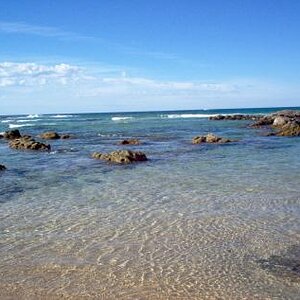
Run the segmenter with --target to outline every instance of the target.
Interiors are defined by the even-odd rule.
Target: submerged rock
[[[73,136],[69,134],[62,134],[60,137],[60,139],[68,139],[73,138]]]
[[[68,139],[72,137],[70,134],[63,134],[61,135],[56,132],[52,131],[48,132],[45,132],[39,135],[38,137],[42,139],[47,139],[51,140],[60,139]]]
[[[92,154],[92,158],[99,159],[108,161],[122,164],[126,164],[136,162],[148,161],[146,155],[142,152],[136,152],[128,150],[118,150],[120,151],[115,151],[108,153],[102,153],[96,152]]]
[[[118,144],[123,145],[139,145],[141,144],[140,140],[136,139],[125,139],[127,140],[123,140]]]
[[[30,150],[49,151],[51,148],[51,146],[47,144],[41,143],[37,141],[30,137],[21,137],[23,138],[15,139],[9,142],[9,147],[13,148],[14,149]]]
[[[286,251],[282,252],[278,255],[272,255],[267,259],[260,259],[258,262],[263,269],[267,271],[272,273],[280,278],[284,278],[293,281],[300,282],[300,245],[294,245],[290,247]]]
[[[13,130],[4,132],[3,137],[6,139],[11,140],[19,138],[21,138],[21,134],[20,134],[19,130],[15,129],[17,130]]]
[[[54,132],[50,131],[52,132],[46,132],[39,135],[38,137],[42,139],[60,139],[60,135],[58,133]]]
[[[0,171],[2,171],[6,170],[6,167],[4,165],[0,164]]]
[[[197,136],[193,138],[192,142],[193,144],[210,143],[226,143],[233,142],[233,140],[226,138],[220,137],[210,133],[205,136]]]

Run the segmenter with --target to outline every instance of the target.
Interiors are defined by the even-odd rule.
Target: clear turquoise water
[[[265,114],[279,109],[264,109],[131,113],[13,116],[0,116],[0,132],[17,127],[21,132],[35,136],[42,132],[52,130],[62,133],[73,133],[76,139],[51,141],[52,149],[51,153],[42,153],[10,150],[5,141],[0,140],[0,162],[9,168],[0,175],[0,294],[18,293],[29,298],[62,297],[68,298],[143,299],[264,299],[298,299],[300,292],[300,276],[295,264],[300,262],[300,192],[300,138],[266,137],[264,129],[249,129],[249,121],[209,121],[206,116],[223,113],[246,113]],[[93,151],[103,152],[124,148],[118,145],[120,139],[138,137],[144,144],[127,148],[146,152],[149,162],[125,166],[112,165],[89,158]],[[209,132],[236,139],[240,142],[223,145],[191,145],[193,136]],[[275,261],[276,256],[282,263]]]

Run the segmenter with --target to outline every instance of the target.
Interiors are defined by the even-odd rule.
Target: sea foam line
[[[133,117],[112,117],[111,120],[113,121],[117,121],[128,120],[133,119]]]
[[[165,115],[162,115],[159,117],[164,118],[207,118],[219,115],[217,114],[169,114]]]
[[[27,127],[32,126],[36,126],[34,124],[30,123],[26,124],[9,124],[9,128],[11,129],[16,128]]]
[[[70,118],[74,116],[72,115],[54,115],[49,117],[53,118]]]

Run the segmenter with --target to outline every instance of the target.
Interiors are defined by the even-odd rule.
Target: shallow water
[[[47,130],[76,134],[76,139],[51,141],[52,149],[50,153],[23,152],[9,149],[5,141],[0,140],[0,161],[9,169],[0,175],[0,297],[12,296],[27,299],[85,298],[124,299],[299,299],[300,289],[299,258],[300,240],[300,173],[300,138],[264,137],[265,130],[248,128],[249,121],[209,121],[204,115],[223,113],[267,113],[273,110],[248,110],[96,114],[5,116],[0,118],[0,131],[18,127],[22,133],[36,135]],[[89,158],[92,151],[108,151],[123,148],[116,143],[127,137],[141,138],[143,145],[129,147],[146,152],[150,160],[144,163],[127,166],[112,165]],[[191,145],[192,136],[209,132],[240,140],[236,143],[224,145]]]

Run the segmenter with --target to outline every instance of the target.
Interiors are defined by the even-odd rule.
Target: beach
[[[70,138],[49,140],[51,151],[27,151],[11,149],[4,139],[0,139],[0,162],[7,167],[0,175],[0,299],[298,299],[300,292],[299,260],[300,256],[300,187],[300,148],[299,137],[269,135],[270,127],[248,127],[255,121],[247,120],[209,120],[209,116],[242,114],[267,115],[283,109],[279,108],[256,109],[209,110],[135,113],[43,114],[0,116],[0,132],[17,129],[22,133],[36,137],[43,132],[52,131],[70,135]],[[91,158],[93,152],[105,153],[122,149],[141,151],[147,155],[148,161],[122,165]],[[193,144],[192,138],[209,133],[230,139],[231,143]],[[120,145],[120,140],[138,138],[140,145]]]

